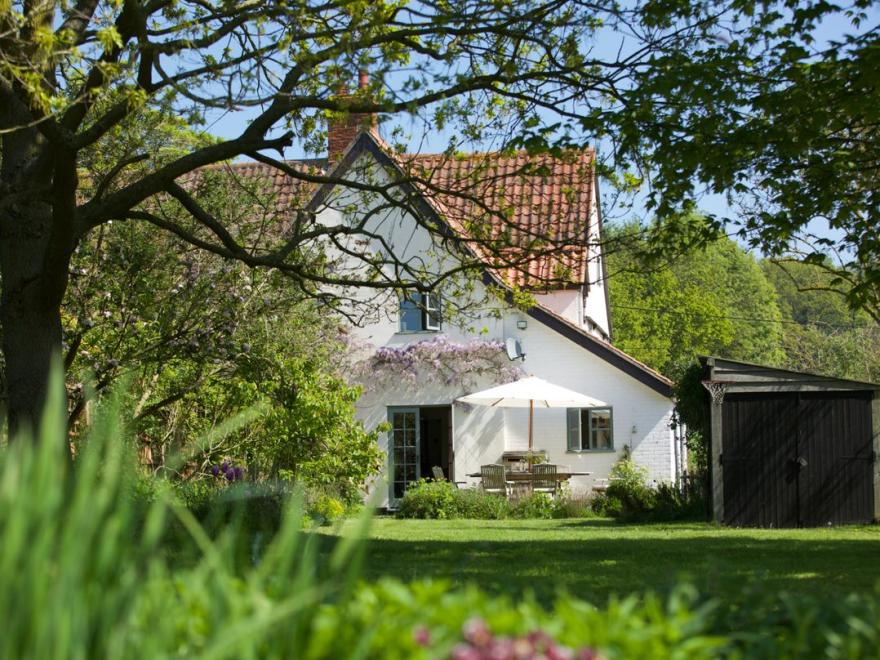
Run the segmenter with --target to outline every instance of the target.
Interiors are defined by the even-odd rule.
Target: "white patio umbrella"
[[[582,408],[605,407],[606,403],[594,398],[548,382],[533,376],[457,398],[457,402],[494,407],[529,407],[529,450],[532,450],[533,423],[534,407],[553,408]]]

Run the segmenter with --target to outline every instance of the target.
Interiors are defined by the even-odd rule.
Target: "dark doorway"
[[[433,478],[432,468],[436,466],[442,469],[446,478],[453,480],[451,469],[453,464],[451,421],[451,405],[441,406],[411,407],[388,407],[388,418],[390,425],[388,454],[390,481],[389,499],[391,507],[395,507],[409,486],[421,478]]]
[[[446,405],[441,407],[423,407],[419,409],[420,417],[420,472],[422,477],[432,477],[432,467],[440,467],[447,479],[451,479],[451,407]]]

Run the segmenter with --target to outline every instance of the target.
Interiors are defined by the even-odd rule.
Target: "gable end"
[[[672,382],[646,367],[621,351],[602,341],[595,338],[542,307],[534,306],[527,310],[528,315],[600,358],[612,366],[620,370],[665,397],[671,398],[674,394]]]

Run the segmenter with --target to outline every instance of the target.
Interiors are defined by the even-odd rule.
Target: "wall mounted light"
[[[516,324],[518,329],[521,330],[525,330],[527,327],[527,320],[523,319],[518,319]]]

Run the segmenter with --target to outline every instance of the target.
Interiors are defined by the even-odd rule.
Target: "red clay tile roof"
[[[508,253],[515,256],[520,249],[536,255],[527,261],[512,255],[516,266],[497,269],[502,280],[515,286],[553,289],[585,283],[587,276],[587,233],[593,194],[593,150],[585,150],[554,158],[548,155],[532,156],[520,151],[510,155],[495,153],[456,155],[420,155],[400,157],[402,168],[424,180],[419,186],[424,197],[454,229],[468,235],[484,231],[489,224],[491,238],[496,239],[503,235],[513,248]]]
[[[561,159],[545,155],[530,157],[524,151],[511,154],[483,153],[450,156],[441,154],[393,155],[380,138],[370,135],[404,172],[419,179],[417,187],[424,198],[455,232],[472,237],[479,232],[481,236],[510,242],[506,266],[492,269],[506,284],[535,289],[556,289],[583,284],[587,278],[587,228],[594,191],[593,150],[571,152]],[[260,162],[240,162],[220,165],[242,181],[244,187],[259,179],[268,183],[267,192],[273,194],[277,213],[283,216],[304,206],[317,187]],[[326,160],[286,161],[293,167],[319,172],[326,166]],[[536,256],[527,260],[517,256],[526,253]]]
[[[223,163],[213,167],[231,174],[234,181],[240,183],[243,192],[260,182],[260,194],[271,195],[277,216],[288,217],[292,212],[305,207],[317,186],[311,183],[290,176],[275,167],[257,161],[244,161],[232,163]],[[323,173],[324,160],[316,161],[285,161],[290,167],[306,172]]]

